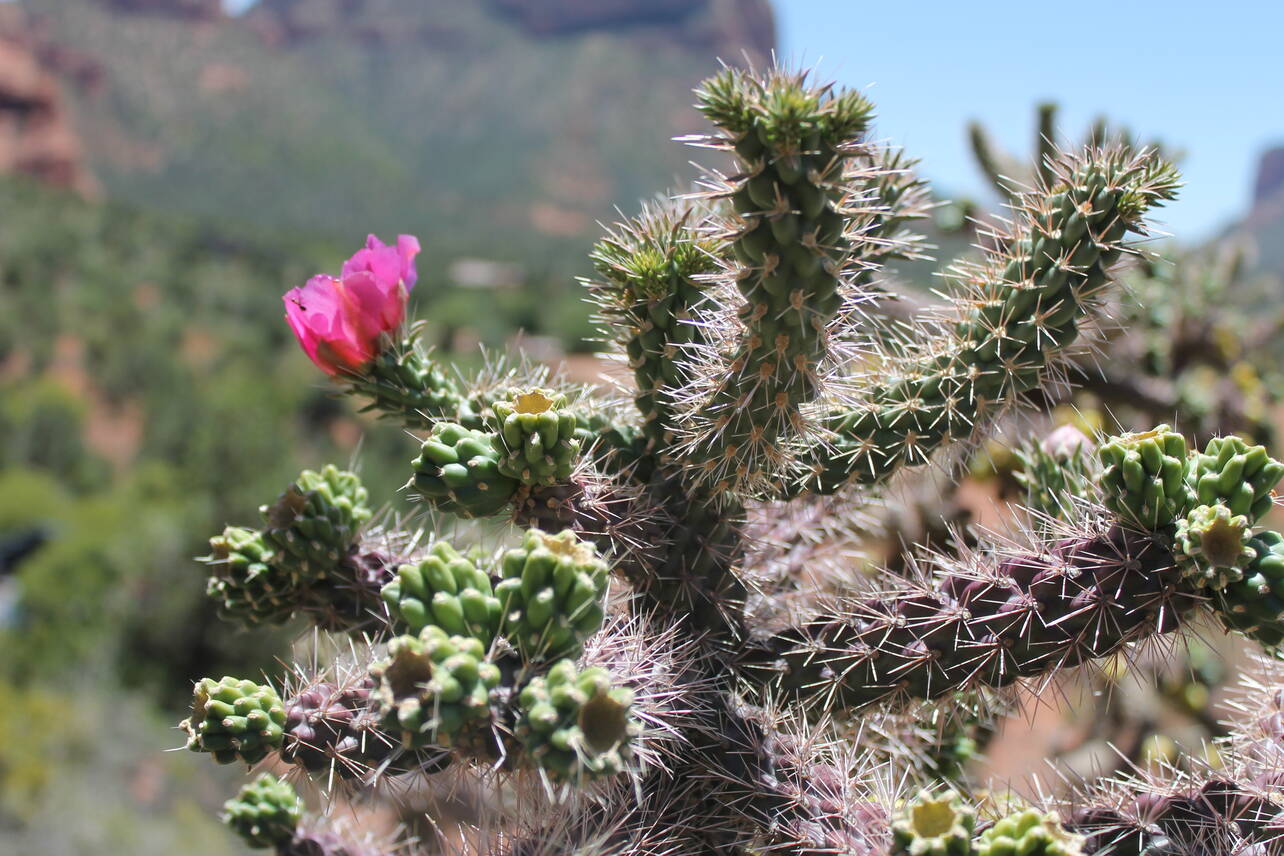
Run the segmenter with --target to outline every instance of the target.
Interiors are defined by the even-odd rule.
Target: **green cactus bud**
[[[490,720],[489,694],[500,682],[499,668],[487,661],[485,647],[475,638],[449,635],[435,625],[427,625],[418,636],[395,637],[389,644],[387,658],[372,665],[370,674],[379,684],[373,695],[374,708],[390,733],[400,734],[403,745],[409,749],[419,749],[432,745],[443,746],[460,745],[468,742],[465,730],[486,724]]]
[[[455,423],[443,422],[435,425],[429,437],[422,445],[420,455],[412,463],[414,474],[411,483],[421,498],[439,509],[465,517],[481,517],[495,514],[511,501],[520,483],[500,472],[500,462],[505,454],[498,435],[465,427]]]
[[[1269,648],[1278,648],[1284,640],[1284,535],[1270,530],[1264,531],[1249,539],[1248,544],[1255,554],[1255,558],[1244,568],[1242,578],[1230,581],[1219,593],[1215,602],[1220,620],[1227,629],[1237,631]]]
[[[1082,856],[1081,837],[1065,831],[1055,813],[1044,813],[1031,808],[1007,815],[986,830],[977,838],[973,852],[977,856]]]
[[[949,790],[935,796],[930,791],[921,791],[907,806],[903,817],[894,822],[892,827],[893,845],[891,852],[894,856],[970,856],[972,838],[976,822],[976,812],[964,804],[957,793]]]
[[[1151,431],[1112,438],[1101,447],[1098,454],[1104,468],[1101,475],[1105,504],[1125,521],[1150,531],[1158,531],[1170,525],[1193,504],[1193,492],[1187,484],[1188,455],[1185,439],[1164,424]]]
[[[214,573],[207,581],[207,595],[219,602],[220,617],[242,623],[249,627],[284,623],[292,616],[297,600],[298,588],[291,576],[274,565],[274,555],[260,532],[242,527],[227,527],[222,534],[210,539],[211,554],[201,560],[210,566]]]
[[[251,681],[225,677],[219,681],[206,677],[195,685],[191,716],[179,725],[188,735],[187,748],[193,751],[211,753],[217,762],[225,764],[240,760],[253,766],[282,744],[285,721],[284,707],[276,691],[269,686],[256,684]]]
[[[490,577],[446,542],[438,541],[420,563],[401,565],[396,577],[383,587],[381,595],[387,608],[392,631],[417,635],[427,626],[434,625],[451,635],[470,636],[489,648],[498,630],[502,613],[501,604],[493,593]]]
[[[496,586],[495,593],[503,608],[504,621],[501,632],[529,660],[552,660],[579,654],[584,640],[599,629],[604,616],[604,601],[609,579],[609,568],[598,556],[592,545],[579,539],[569,530],[553,536],[537,529],[529,529],[521,547],[507,551],[502,558],[503,580]]]
[[[1246,516],[1250,525],[1256,523],[1270,508],[1273,501],[1272,492],[1284,475],[1284,464],[1270,457],[1263,446],[1250,446],[1237,436],[1210,439],[1204,451],[1193,455],[1187,477],[1199,503],[1205,505],[1222,504],[1228,507],[1232,514]]]
[[[1093,453],[1094,443],[1074,426],[1066,425],[1055,430],[1038,445],[1029,445],[1014,451],[1020,466],[1015,478],[1026,490],[1026,506],[1051,518],[1066,519],[1073,509],[1075,500],[1092,496],[1097,472],[1097,461]]]
[[[303,802],[290,784],[264,772],[252,782],[242,787],[236,796],[224,804],[223,822],[241,837],[250,848],[270,848],[288,844],[293,840],[303,813]]]
[[[545,676],[533,678],[519,693],[516,736],[530,762],[557,781],[581,781],[615,775],[623,769],[632,753],[631,744],[641,731],[640,724],[631,713],[633,694],[627,688],[612,687],[609,673],[598,667],[578,672],[573,661],[566,659],[556,662]]]
[[[1243,579],[1244,571],[1256,557],[1256,550],[1249,544],[1251,535],[1248,518],[1243,515],[1232,515],[1230,509],[1220,503],[1212,506],[1199,505],[1178,521],[1174,538],[1174,553],[1184,577],[1198,586],[1221,590],[1229,583]]]
[[[312,582],[334,572],[356,545],[361,527],[373,515],[367,504],[368,494],[356,474],[328,465],[319,472],[305,470],[273,505],[260,508],[265,521],[264,540],[275,551],[275,565],[299,582]]]
[[[566,409],[566,396],[551,390],[534,388],[513,391],[511,398],[494,402],[491,409],[494,415],[492,423],[504,452],[498,464],[501,473],[528,486],[549,486],[569,479],[580,453],[580,441],[577,436],[578,423],[575,415]]]

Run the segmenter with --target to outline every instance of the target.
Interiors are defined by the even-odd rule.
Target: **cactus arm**
[[[1016,194],[1010,184],[1018,173],[1014,163],[1005,155],[1001,153],[987,131],[979,122],[973,121],[968,126],[969,143],[976,163],[994,190],[1004,199],[1013,199]]]
[[[1035,174],[1039,187],[1051,187],[1056,181],[1055,164],[1059,152],[1057,126],[1058,105],[1054,102],[1043,102],[1037,106],[1037,115],[1035,149],[1036,155]]]
[[[1110,283],[1108,271],[1125,250],[1121,242],[1128,232],[1144,233],[1141,214],[1175,195],[1176,173],[1152,154],[1135,155],[1122,151],[1090,152],[1063,165],[1063,182],[1040,196],[1027,198],[1016,229],[981,266],[966,271],[970,294],[953,298],[959,319],[887,349],[857,396],[861,404],[828,417],[833,442],[815,447],[806,461],[812,472],[793,488],[828,494],[849,483],[870,484],[883,481],[904,464],[919,463],[950,440],[968,438],[1008,404],[1046,381],[1049,362],[1076,340],[1087,304]]]
[[[594,249],[591,256],[600,279],[583,281],[599,306],[605,329],[610,330],[637,383],[634,402],[642,417],[647,451],[665,465],[675,442],[676,417],[673,397],[683,380],[681,362],[686,350],[709,345],[704,328],[693,322],[698,306],[707,300],[708,280],[720,269],[718,242],[697,235],[693,227],[708,212],[692,201],[660,204],[645,208],[639,216],[616,225]]]
[[[907,590],[849,603],[838,613],[821,616],[772,640],[757,662],[768,667],[760,678],[775,682],[781,689],[829,707],[860,708],[892,697],[933,699],[961,689],[980,686],[998,687],[1113,654],[1132,642],[1179,629],[1184,619],[1204,598],[1179,590],[1181,578],[1168,549],[1156,538],[1116,527],[1099,536],[1058,542],[1041,552],[988,558],[982,566],[943,575],[930,590]]]
[[[368,400],[361,412],[374,411],[382,418],[395,420],[414,430],[427,430],[438,421],[449,420],[477,427],[480,416],[476,411],[477,403],[469,400],[458,382],[419,344],[423,325],[415,324],[401,342],[388,344],[363,373],[344,376],[344,393]]]
[[[734,284],[741,301],[730,348],[709,354],[712,365],[697,372],[712,388],[695,391],[691,431],[683,451],[699,459],[698,479],[721,489],[747,489],[782,460],[781,442],[802,430],[800,407],[818,395],[820,366],[828,357],[827,328],[843,302],[839,290],[843,270],[849,263],[853,244],[846,230],[852,204],[844,176],[849,165],[863,154],[859,142],[871,118],[871,105],[856,93],[833,94],[828,87],[808,87],[804,77],[779,73],[760,83],[740,72],[729,70],[711,80],[698,93],[700,108],[722,131],[712,144],[735,153],[743,173],[718,187],[736,213],[727,226]]]

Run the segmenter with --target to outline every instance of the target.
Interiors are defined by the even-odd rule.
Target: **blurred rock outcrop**
[[[223,16],[222,0],[96,0],[101,4],[118,11],[162,15],[181,18],[204,20],[214,20]]]
[[[49,183],[90,195],[96,186],[84,165],[82,142],[74,130],[55,68],[50,68],[50,62],[57,54],[46,54],[38,49],[38,40],[19,8],[0,9],[0,173],[19,173],[33,176]]]
[[[1254,204],[1261,203],[1278,196],[1284,191],[1284,145],[1266,151],[1262,156],[1259,162],[1254,188]]]
[[[758,57],[768,57],[775,44],[775,24],[768,0],[493,0],[495,7],[518,20],[532,34],[547,35],[603,28],[619,28],[632,25],[648,24],[666,27],[685,40],[699,42],[718,49],[744,50]]]
[[[1242,220],[1231,229],[1230,234],[1240,239],[1247,239],[1256,250],[1259,268],[1284,278],[1284,146],[1276,146],[1265,151],[1259,159],[1254,181],[1251,206]]]

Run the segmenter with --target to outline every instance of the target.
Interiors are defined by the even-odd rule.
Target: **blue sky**
[[[816,67],[823,76],[865,90],[878,106],[877,133],[922,159],[924,173],[953,193],[981,196],[985,189],[968,153],[965,128],[968,119],[979,118],[1008,149],[1027,154],[1033,146],[1034,103],[1048,97],[1061,102],[1063,129],[1076,139],[1099,112],[1127,124],[1144,139],[1157,138],[1186,150],[1184,194],[1163,215],[1167,228],[1181,239],[1205,238],[1247,208],[1257,156],[1269,145],[1284,145],[1284,5],[1277,0],[1220,0],[1216,2],[1117,0],[1113,3],[985,2],[818,0],[776,0],[784,58]]]

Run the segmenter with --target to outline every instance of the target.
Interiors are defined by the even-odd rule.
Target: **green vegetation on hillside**
[[[579,272],[597,220],[610,218],[614,205],[647,196],[679,175],[691,176],[683,146],[654,144],[665,136],[699,128],[698,118],[686,107],[693,84],[715,67],[715,56],[665,38],[598,32],[570,38],[533,39],[507,18],[472,0],[427,3],[373,0],[295,42],[268,44],[248,19],[202,24],[163,16],[123,15],[85,0],[30,0],[30,9],[44,19],[55,41],[91,56],[104,67],[103,89],[77,96],[75,113],[93,168],[113,198],[204,217],[345,237],[354,231],[413,232],[423,236],[427,253],[443,260],[477,255],[525,264],[538,273]]]

